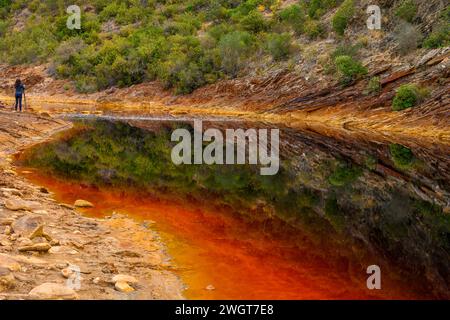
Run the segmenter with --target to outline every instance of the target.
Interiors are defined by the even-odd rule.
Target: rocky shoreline
[[[57,203],[45,188],[32,185],[14,171],[12,155],[35,143],[42,142],[58,131],[70,128],[70,124],[63,121],[31,113],[22,114],[0,111],[0,300],[29,299],[183,299],[183,285],[176,275],[157,233],[149,228],[148,222],[141,224],[117,213],[105,219],[89,218],[81,215],[72,204]]]

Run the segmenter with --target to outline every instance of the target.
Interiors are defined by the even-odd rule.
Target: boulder
[[[32,289],[29,293],[30,298],[40,300],[74,300],[78,299],[78,295],[74,290],[67,287],[63,285],[55,283],[44,283]]]

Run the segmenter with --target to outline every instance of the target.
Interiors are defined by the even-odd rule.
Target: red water
[[[44,187],[54,193],[54,198],[60,202],[71,204],[78,199],[87,200],[95,204],[95,208],[82,211],[87,215],[100,217],[110,215],[114,212],[125,214],[138,220],[154,220],[154,225],[179,271],[179,275],[188,288],[184,293],[187,298],[194,299],[363,299],[394,298],[401,299],[418,298],[415,294],[409,292],[398,284],[382,279],[382,290],[367,290],[366,285],[367,274],[363,271],[359,272],[349,272],[346,267],[334,268],[337,264],[330,255],[327,261],[313,257],[319,248],[311,246],[306,242],[301,250],[292,246],[290,241],[276,238],[264,232],[262,228],[249,224],[226,212],[217,212],[186,203],[182,204],[156,200],[147,196],[141,197],[116,190],[103,190],[57,179],[31,171],[24,174],[31,182]],[[206,290],[207,286],[213,286],[214,290]]]

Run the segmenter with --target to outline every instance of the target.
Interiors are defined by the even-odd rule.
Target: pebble
[[[67,279],[68,278],[73,274],[73,270],[70,268],[63,268],[65,269],[61,270],[61,273],[63,277]]]
[[[121,281],[119,281],[115,283],[115,289],[120,292],[127,293],[133,292],[134,290],[127,282]]]

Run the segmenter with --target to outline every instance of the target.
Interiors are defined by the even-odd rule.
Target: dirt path
[[[82,216],[72,205],[57,203],[46,189],[31,184],[15,172],[12,162],[12,155],[34,143],[42,142],[58,131],[70,128],[70,124],[63,121],[30,113],[22,114],[0,111],[0,299],[182,299],[182,283],[173,272],[171,263],[157,234],[145,224],[141,225],[126,217],[116,214],[107,219],[95,219]]]

